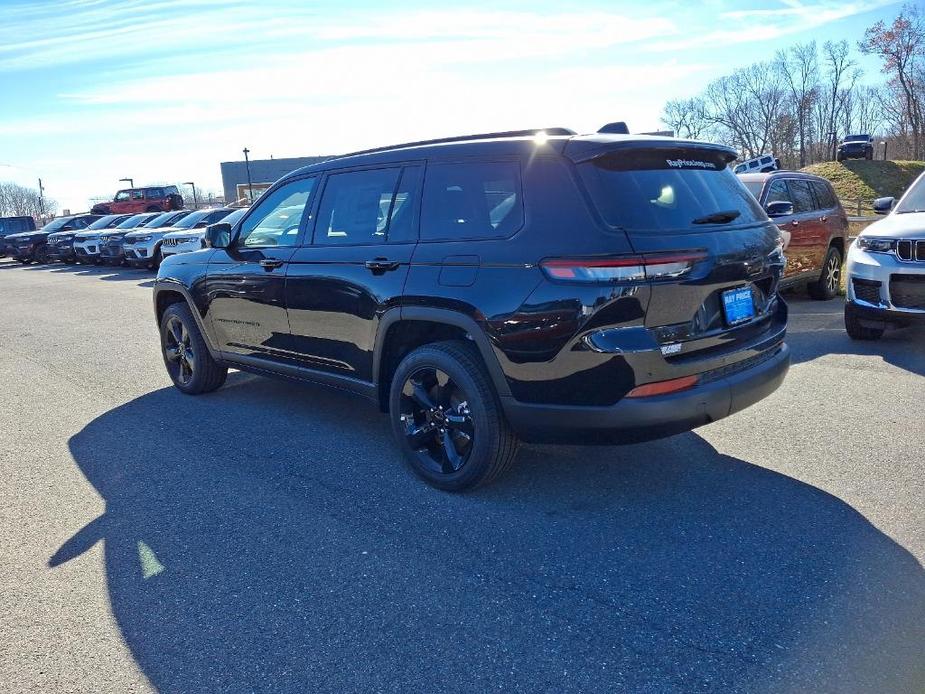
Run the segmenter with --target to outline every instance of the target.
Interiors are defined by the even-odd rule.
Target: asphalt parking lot
[[[75,266],[24,266],[0,259],[0,633],[0,687],[5,691],[349,691],[922,692],[925,684],[925,330],[904,330],[871,344],[852,343],[843,332],[840,301],[819,303],[791,297],[793,367],[784,386],[771,397],[737,416],[669,440],[628,447],[525,447],[513,472],[492,486],[461,497],[438,492],[410,477],[393,448],[385,417],[348,395],[233,373],[225,387],[209,396],[190,398],[172,389],[159,357],[147,272]]]

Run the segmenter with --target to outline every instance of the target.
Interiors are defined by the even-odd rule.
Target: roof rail
[[[410,142],[374,148],[352,152],[341,155],[336,158],[343,158],[353,156],[409,147],[486,139],[492,139],[526,137],[531,137],[543,132],[550,136],[573,136],[577,134],[575,131],[561,127],[543,128],[474,134]]]

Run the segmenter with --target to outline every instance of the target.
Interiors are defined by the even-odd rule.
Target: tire
[[[37,247],[34,252],[34,259],[36,263],[45,264],[49,262],[48,255],[48,250],[47,245],[44,244]]]
[[[510,467],[516,455],[518,441],[505,419],[491,381],[473,347],[464,342],[450,341],[425,345],[406,355],[397,368],[390,387],[389,410],[394,436],[406,462],[414,473],[432,486],[446,491],[461,492],[495,480]]]
[[[76,258],[67,258],[63,260],[64,263],[68,265],[73,265],[77,262]]]
[[[212,357],[190,309],[184,301],[169,306],[162,317],[160,325],[162,356],[169,375],[175,386],[183,393],[193,395],[211,392],[222,386],[226,379],[228,369],[215,361]]]
[[[836,156],[836,160],[837,162],[841,162],[844,160],[844,156],[840,154],[837,154]]]
[[[807,288],[810,298],[817,300],[830,300],[837,296],[840,288],[843,260],[841,251],[835,246],[830,246],[824,260],[821,273],[818,279],[810,283]]]
[[[158,246],[153,256],[151,261],[148,265],[148,268],[152,270],[157,270],[160,266],[163,260],[163,256],[161,252],[160,246]]]
[[[868,160],[872,160],[873,158],[873,154],[872,150],[868,150],[865,154],[865,159]]]
[[[146,208],[146,212],[161,212],[161,209],[158,207],[153,205]]]
[[[28,258],[22,258],[17,261],[23,265],[28,265],[32,263],[34,259]]]
[[[844,312],[844,319],[846,331],[850,338],[854,340],[872,341],[880,339],[885,332],[885,328],[871,328],[862,325],[857,315],[854,305],[846,302]]]

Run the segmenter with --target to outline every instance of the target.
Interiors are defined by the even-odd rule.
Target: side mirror
[[[794,214],[794,207],[792,202],[786,201],[773,201],[765,204],[765,210],[769,218],[789,216]]]
[[[206,247],[217,248],[228,248],[231,243],[231,236],[232,228],[230,224],[219,222],[206,227],[204,240]]]
[[[882,197],[873,201],[873,209],[876,214],[884,215],[889,213],[895,201],[894,197]]]

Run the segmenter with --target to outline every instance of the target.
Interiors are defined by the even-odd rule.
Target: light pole
[[[119,180],[120,182],[124,181],[129,182],[130,188],[134,188],[134,185],[133,178],[120,178]]]
[[[39,202],[40,214],[43,220],[45,216],[44,199],[44,189],[42,179],[38,177]]]
[[[198,209],[198,203],[195,186],[194,182],[191,181],[183,183],[192,187],[193,199],[194,205],[194,209]]]
[[[251,178],[249,166],[249,159],[248,155],[250,150],[246,147],[242,150],[245,157],[248,187],[249,193],[249,198],[252,205],[254,199],[253,195],[253,191]]]
[[[883,160],[886,161],[887,159],[887,142],[882,140],[881,144],[883,148]]]

